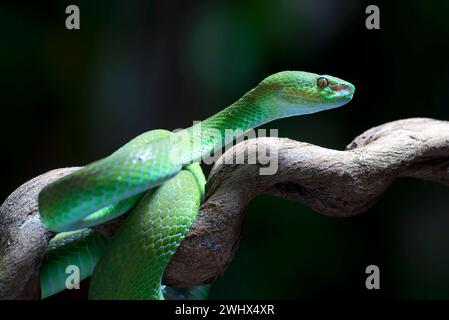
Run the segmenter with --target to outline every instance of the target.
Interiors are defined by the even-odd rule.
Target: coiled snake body
[[[137,137],[108,157],[91,164],[46,186],[39,195],[39,209],[42,220],[49,229],[57,232],[78,231],[64,234],[51,245],[41,271],[41,288],[43,298],[64,289],[65,268],[69,263],[81,267],[83,277],[87,277],[93,272],[88,295],[93,299],[159,299],[164,298],[161,288],[162,275],[171,257],[196,218],[204,191],[205,179],[198,162],[245,131],[279,118],[312,113],[341,106],[351,100],[355,89],[353,85],[343,80],[330,76],[297,71],[284,71],[269,76],[232,105],[200,123],[176,133],[160,130],[150,131]],[[130,214],[109,243],[84,229],[112,219],[128,211]]]

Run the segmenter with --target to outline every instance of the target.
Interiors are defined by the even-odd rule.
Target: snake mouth
[[[337,95],[342,95],[353,94],[354,88],[354,87],[346,84],[340,84],[332,87],[331,89],[336,92]]]
[[[333,98],[338,98],[346,100],[351,100],[355,90],[355,87],[351,84],[339,84],[331,87],[332,91],[334,92],[333,94]]]

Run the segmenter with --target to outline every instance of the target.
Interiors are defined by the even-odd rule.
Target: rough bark
[[[320,213],[335,217],[347,217],[366,211],[376,203],[391,183],[399,177],[414,177],[449,185],[449,122],[423,118],[416,118],[396,121],[372,128],[353,140],[344,151],[331,150],[306,143],[280,138],[259,138],[243,142],[228,150],[217,162],[211,172],[206,189],[206,197],[196,222],[173,257],[164,274],[164,283],[174,286],[185,287],[212,282],[225,271],[232,259],[238,244],[242,220],[248,203],[258,194],[271,194],[302,203]],[[37,212],[37,196],[41,188],[58,177],[71,172],[77,168],[56,169],[31,180],[15,190],[0,208],[0,298],[37,298],[39,290],[38,271],[48,240],[51,235],[35,216]],[[275,146],[278,153],[278,169],[276,175],[259,175],[260,164],[249,164],[257,155],[257,150],[261,146],[267,149]],[[108,235],[113,234],[122,219],[100,226],[98,230]],[[227,164],[229,159],[245,153],[245,164]]]
[[[413,118],[388,123],[371,129],[354,139],[344,151],[331,150],[310,144],[287,139],[269,138],[260,138],[246,141],[237,145],[225,153],[215,165],[208,179],[206,199],[201,208],[198,218],[174,256],[164,275],[164,280],[166,284],[180,287],[212,282],[225,271],[232,259],[237,247],[246,206],[258,194],[271,194],[304,204],[317,212],[334,217],[349,217],[365,211],[374,205],[393,181],[400,177],[414,177],[449,185],[449,122],[423,118]],[[225,164],[223,160],[230,156],[247,152],[249,157],[255,157],[258,144],[267,145],[273,144],[278,146],[278,172],[274,175],[259,175],[259,166],[248,164],[243,165]]]
[[[66,169],[56,169],[34,178],[26,182],[12,193],[5,201],[0,208],[0,299],[25,299],[38,298],[40,294],[39,289],[39,277],[38,271],[45,253],[49,239],[53,236],[52,232],[48,231],[39,218],[37,218],[38,210],[38,206],[37,201],[40,190],[49,183],[73,171],[78,168],[70,168]]]

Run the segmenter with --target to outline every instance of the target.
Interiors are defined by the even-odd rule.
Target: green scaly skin
[[[325,86],[318,85],[320,76],[316,74],[296,71],[283,71],[268,77],[232,105],[199,124],[169,136],[153,140],[144,134],[133,140],[110,156],[58,180],[44,188],[39,195],[39,207],[42,220],[50,230],[61,232],[92,225],[109,220],[129,210],[139,201],[115,237],[94,272],[90,290],[90,298],[151,299],[163,298],[161,291],[162,275],[168,262],[196,217],[203,188],[192,170],[182,170],[189,164],[198,161],[238,136],[226,133],[229,129],[243,132],[273,120],[291,116],[307,114],[342,106],[351,100],[355,89],[353,85],[343,80],[330,76],[324,76],[327,81]]]
[[[142,239],[147,243],[152,243],[160,235],[152,233],[154,221],[150,220],[158,216],[157,227],[161,230],[166,230],[164,234],[167,240],[169,235],[178,239],[179,230],[173,227],[173,218],[184,218],[181,227],[188,229],[196,216],[204,191],[206,181],[200,165],[196,163],[188,166],[161,188],[150,190],[147,194],[158,192],[158,201],[147,201],[145,196],[137,207],[131,211],[129,222],[122,225],[112,241],[107,244],[107,240],[99,234],[88,229],[82,229],[78,231],[58,233],[51,241],[40,272],[41,292],[41,298],[46,298],[65,289],[66,268],[71,265],[78,266],[80,270],[80,281],[91,276],[95,267],[95,276],[91,281],[90,296],[96,299],[122,297],[115,292],[123,292],[113,285],[124,283],[131,283],[135,286],[149,283],[147,279],[153,279],[153,274],[147,273],[148,261],[154,261],[154,253],[153,248],[144,247],[141,241],[129,239],[127,235],[135,233],[134,226],[140,226],[146,230]],[[208,298],[209,285],[190,288],[181,289],[164,286],[164,296],[168,299],[184,300],[201,299]],[[150,141],[170,136],[171,132],[164,130],[153,130],[139,136],[121,148],[115,153],[124,152],[129,148],[133,148],[144,145]],[[126,270],[128,262],[128,252],[139,252],[138,256],[133,258],[134,268],[144,272],[138,276],[124,272],[119,274],[113,270]],[[148,290],[134,290],[127,297],[137,299],[150,299],[162,295]],[[186,201],[186,197],[175,194],[181,184],[183,190],[187,190],[192,187],[199,192],[190,194],[190,201]],[[159,263],[163,252],[168,258],[175,250],[177,243],[173,247],[165,246],[158,253]],[[174,196],[183,201],[182,205],[173,205],[173,203],[163,203],[163,199],[170,199]],[[104,282],[110,285],[108,290],[103,288],[99,293],[95,293],[98,283]],[[114,214],[112,209],[99,211],[106,215]],[[115,283],[109,283],[110,276],[115,278]],[[188,180],[184,179],[185,172],[189,172]],[[99,221],[103,221],[105,217],[99,217]],[[88,217],[93,221],[92,214]],[[178,206],[182,210],[175,210]],[[134,293],[140,293],[139,297]],[[185,234],[184,228],[181,233]],[[101,263],[96,266],[100,259]],[[99,216],[99,212],[94,213]]]
[[[79,268],[80,280],[84,280],[91,275],[107,244],[107,240],[101,235],[89,229],[82,229],[77,231],[57,234],[50,242],[40,271],[40,276],[41,298],[44,299],[61,291],[66,289],[67,270],[68,266],[76,266]]]
[[[89,299],[137,299],[142,300],[162,298],[161,287],[162,276],[166,266],[187,232],[195,220],[201,203],[201,191],[193,174],[188,170],[182,170],[176,176],[157,188],[148,191],[120,227],[107,250],[96,267],[90,283],[89,294]],[[191,166],[200,166],[197,163]]]

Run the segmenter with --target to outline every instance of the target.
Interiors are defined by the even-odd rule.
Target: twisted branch
[[[258,138],[241,143],[228,150],[216,163],[209,177],[206,198],[196,221],[172,259],[164,274],[164,282],[171,286],[185,287],[212,282],[226,270],[236,250],[245,209],[250,201],[259,194],[271,194],[302,203],[323,214],[335,217],[347,217],[366,211],[378,201],[384,192],[395,179],[401,177],[414,177],[449,185],[449,122],[422,118],[395,121],[370,129],[358,137],[343,151],[332,150],[301,142],[275,138]],[[50,234],[33,216],[37,211],[37,195],[41,188],[57,175],[63,175],[75,170],[71,168],[50,172],[36,178],[17,189],[0,208],[0,298],[37,298],[38,287],[37,276],[43,253]],[[268,149],[274,145],[278,148],[278,170],[276,175],[259,175],[260,166],[248,160],[257,157],[258,146]],[[224,160],[244,153],[247,160],[244,165],[226,164]],[[123,218],[98,228],[106,234],[112,235]],[[6,278],[4,270],[12,270]],[[33,235],[24,237],[24,232],[28,232]],[[28,230],[24,225],[35,227]],[[29,188],[32,181],[36,187]]]
[[[366,211],[375,204],[393,181],[399,177],[414,177],[449,185],[449,122],[420,118],[392,122],[370,129],[358,137],[343,151],[332,150],[301,142],[275,138],[259,138],[240,143],[227,152],[235,155],[243,153],[248,149],[248,157],[255,157],[258,143],[263,145],[266,151],[271,143],[278,146],[278,172],[273,176],[259,175],[259,166],[250,164],[240,165],[225,164],[223,160],[230,156],[225,153],[215,165],[208,179],[206,200],[202,206],[198,218],[174,256],[165,272],[164,279],[167,284],[175,286],[188,286],[211,282],[223,273],[231,261],[237,247],[246,206],[256,196],[260,194],[276,195],[305,205],[320,213],[335,217],[347,217]]]

